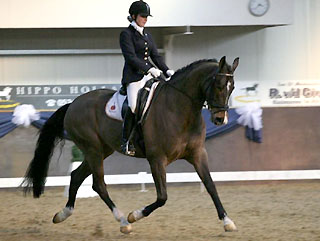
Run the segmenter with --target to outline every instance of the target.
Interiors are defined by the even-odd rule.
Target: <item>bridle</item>
[[[228,111],[229,109],[228,101],[229,99],[229,95],[228,97],[225,104],[224,105],[215,103],[213,104],[208,103],[211,101],[213,102],[213,98],[211,98],[207,99],[207,105],[209,110],[210,108],[211,113],[214,114],[223,111]],[[225,73],[217,73],[215,76],[215,80],[216,78],[216,76],[235,77],[234,76],[233,74]],[[210,96],[206,93],[210,90],[212,86],[211,83],[209,83],[205,90],[205,95],[208,96]],[[215,111],[213,111],[211,110],[214,108],[219,109]]]
[[[207,98],[207,105],[202,102],[195,100],[190,96],[186,93],[173,85],[170,83],[166,81],[164,76],[161,76],[161,78],[158,78],[161,80],[167,85],[181,93],[185,96],[190,99],[193,104],[202,105],[203,107],[207,107],[212,113],[213,114],[223,111],[228,111],[229,109],[228,101],[227,100],[225,105],[217,104],[209,104],[208,101],[212,100]],[[216,76],[222,76],[231,77],[235,76],[233,74],[225,73],[216,73],[214,76],[214,81],[216,78]],[[205,94],[207,97],[207,92],[210,90],[211,86],[211,81],[206,88],[205,90]],[[212,111],[213,108],[217,108],[219,110],[215,111]],[[205,82],[209,79],[213,77],[208,77]]]

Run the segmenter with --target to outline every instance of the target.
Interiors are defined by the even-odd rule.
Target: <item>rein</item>
[[[203,102],[196,100],[195,100],[190,96],[186,93],[173,85],[170,83],[166,81],[164,76],[160,76],[162,77],[161,80],[165,82],[165,84],[176,90],[181,93],[188,98],[189,98],[192,103],[196,104],[201,105],[204,107],[217,108],[220,110],[212,112],[215,113],[222,111],[227,111],[229,110],[229,106],[228,104],[224,105],[216,104],[203,104]],[[217,73],[216,75],[215,73],[215,78],[217,75],[220,76],[232,77],[234,76],[233,74],[223,73]],[[211,86],[210,87],[210,84],[206,87],[205,92],[206,94],[207,92]],[[209,78],[211,78],[210,76]]]
[[[206,105],[201,104],[203,103],[197,100],[194,100],[193,98],[183,91],[176,87],[170,83],[166,81],[165,80],[165,84],[169,86],[177,91],[181,93],[188,98],[189,98],[192,103],[198,104],[204,106]]]

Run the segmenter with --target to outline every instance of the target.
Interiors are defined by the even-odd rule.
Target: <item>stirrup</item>
[[[122,152],[126,155],[130,156],[134,156],[135,154],[136,149],[134,147],[128,140],[122,147]]]

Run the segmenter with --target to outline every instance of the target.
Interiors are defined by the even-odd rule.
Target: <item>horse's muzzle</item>
[[[211,121],[216,125],[220,125],[227,124],[228,122],[228,115],[227,111],[222,111],[215,113],[211,113]]]

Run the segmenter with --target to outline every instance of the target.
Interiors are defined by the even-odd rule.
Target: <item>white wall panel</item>
[[[292,12],[293,4],[292,0],[270,0],[270,7],[268,12],[264,16],[258,17],[251,15],[248,10],[249,0],[203,0],[197,1],[193,0],[155,1],[149,1],[150,2],[155,18],[150,21],[154,26],[182,26],[186,25],[199,26],[224,26],[259,25],[271,25],[288,24],[292,22]]]
[[[308,32],[308,54],[310,57],[308,60],[308,67],[309,65],[308,73],[308,77],[312,79],[319,79],[320,81],[320,1],[318,0],[312,0],[314,1],[310,1],[310,3],[309,7],[310,13],[309,15],[306,13],[309,17],[306,25]]]
[[[193,60],[214,57],[219,58],[225,54],[230,63],[234,57],[240,56],[240,64],[236,74],[236,79],[246,81],[256,81],[260,82],[274,80],[284,81],[291,80],[302,80],[311,79],[320,81],[320,24],[319,22],[320,2],[316,0],[311,0],[303,1],[295,0],[294,23],[291,25],[265,28],[253,27],[235,27],[229,28],[225,27],[221,28],[191,28],[195,35],[182,35],[172,36],[167,47],[167,62],[174,68],[179,68]]]
[[[20,56],[0,57],[0,72],[0,85],[35,85],[39,84],[43,85],[62,84],[97,84],[120,83],[120,81],[123,65],[123,57],[120,55],[80,55],[64,55],[60,56]]]
[[[127,21],[128,9],[133,0],[110,1],[108,0],[45,0],[0,0],[0,28],[69,28],[114,27],[123,27],[127,25]],[[149,22],[149,26],[183,26],[187,25],[202,26],[245,25],[275,25],[292,23],[292,0],[270,0],[271,6],[269,11],[263,17],[255,17],[250,14],[248,10],[248,6],[249,0],[173,0],[148,0],[154,18],[150,18]]]
[[[313,80],[320,80],[320,19],[319,15],[320,9],[320,0],[309,0],[303,1],[295,0],[294,21],[292,25],[265,28],[261,26],[215,27],[191,27],[192,35],[165,35],[167,30],[158,28],[151,30],[156,30],[153,35],[157,40],[159,46],[164,48],[166,53],[166,60],[170,68],[177,69],[199,59],[219,57],[226,55],[230,64],[235,57],[240,56],[240,64],[236,73],[236,81],[254,81],[263,82],[267,81],[300,80],[308,79]],[[49,56],[0,56],[0,84],[46,84],[93,83],[120,83],[122,71],[123,59],[121,55],[65,55]],[[45,50],[47,44],[51,49],[75,46],[77,48],[119,48],[118,37],[120,29],[102,30],[87,32],[80,29],[75,32],[68,32],[69,30],[56,31],[43,29],[46,34],[37,33],[35,39],[27,30],[17,37],[14,32],[19,30],[13,30],[8,38],[0,33],[0,48],[18,49],[24,47],[33,49],[38,46]],[[162,38],[166,39],[162,44]],[[22,36],[26,36],[25,41]]]
[[[319,1],[315,0],[299,1],[295,0],[294,25],[264,29],[258,33],[260,54],[259,55],[259,60],[261,64],[260,77],[260,81],[277,80],[302,80],[309,79],[320,80],[320,74],[319,67],[320,63],[319,59],[320,51],[320,24],[318,14],[320,11],[320,6]]]
[[[184,35],[172,36],[169,42],[170,49],[166,50],[166,56],[167,62],[171,68],[176,69],[180,68],[198,59],[215,58],[219,60],[222,56],[227,56],[227,61],[230,65],[235,57],[240,57],[240,66],[236,73],[237,79],[247,79],[254,80],[258,78],[259,64],[257,60],[258,55],[257,51],[258,47],[257,32],[260,28],[254,27],[232,27],[228,28],[224,27],[210,28],[191,29],[195,33],[192,35]]]

